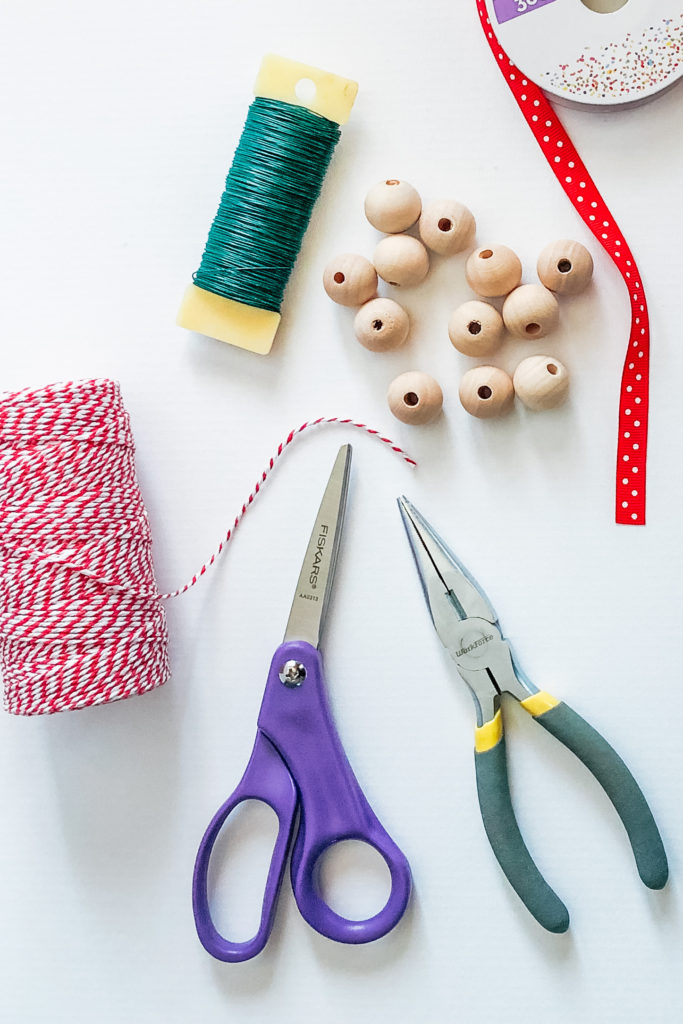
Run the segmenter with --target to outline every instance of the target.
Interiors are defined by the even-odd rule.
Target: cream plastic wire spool
[[[628,0],[615,11],[618,0],[486,0],[487,10],[499,41],[515,64],[555,102],[599,110],[620,109],[649,101],[675,85],[683,76],[683,0]]]
[[[204,285],[198,281],[187,287],[177,319],[179,326],[260,354],[266,354],[270,351],[281,320],[280,310],[262,303],[255,297],[249,301],[229,293],[235,289]],[[254,97],[275,101],[293,108],[303,108],[339,128],[348,120],[358,89],[357,83],[306,64],[270,54],[264,58],[254,88]],[[273,264],[263,263],[263,256],[257,258],[244,247],[244,229],[236,223],[233,215],[222,227],[220,260],[229,259],[231,250],[241,238],[239,253],[248,261],[239,268],[244,270],[253,257],[255,267],[267,271]],[[290,156],[275,158],[265,137],[259,150],[260,172],[271,163],[287,185],[287,168],[291,174],[295,163]],[[241,210],[254,215],[255,198],[264,193],[264,176],[251,180],[248,201],[240,204]],[[273,258],[290,272],[293,267],[279,253]],[[300,178],[290,184],[299,197],[304,186]],[[231,168],[225,187],[227,191],[232,174]],[[266,211],[258,209],[262,220]],[[268,210],[269,223],[273,212]]]

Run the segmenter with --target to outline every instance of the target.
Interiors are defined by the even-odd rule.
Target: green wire
[[[279,312],[285,287],[294,265],[340,131],[339,125],[301,107],[259,97],[251,105],[239,144],[227,177],[219,208],[210,230],[201,264],[193,279],[200,288],[254,307]]]

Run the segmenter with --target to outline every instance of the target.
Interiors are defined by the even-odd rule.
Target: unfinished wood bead
[[[470,210],[462,204],[454,200],[433,200],[422,211],[418,225],[420,237],[427,248],[440,255],[446,256],[456,254],[466,248],[473,237],[476,229],[475,219]]]
[[[593,259],[588,249],[578,242],[570,240],[558,240],[547,245],[540,254],[537,265],[537,273],[542,284],[556,293],[568,295],[578,294],[585,289],[591,280],[593,272]]]
[[[421,211],[421,199],[414,187],[407,182],[391,178],[375,184],[368,192],[365,199],[365,214],[369,222],[380,231],[391,234],[405,231],[417,221]]]
[[[496,308],[489,303],[473,300],[462,305],[453,312],[450,318],[448,328],[449,337],[454,347],[463,354],[477,358],[491,354],[500,346],[504,330],[504,325],[502,317]]]
[[[525,406],[535,411],[540,411],[552,408],[563,402],[567,396],[569,385],[569,375],[564,365],[552,356],[536,355],[524,359],[515,370],[513,381],[516,393]]]
[[[336,257],[328,263],[323,274],[323,284],[328,296],[336,302],[345,306],[357,306],[361,305],[376,295],[378,280],[376,271],[371,262],[361,255],[347,253]]]
[[[478,418],[492,418],[503,415],[509,411],[513,404],[514,394],[513,382],[509,375],[500,368],[489,366],[479,366],[468,371],[462,378],[459,389],[460,402],[467,412]]]
[[[404,343],[408,335],[410,324],[408,315],[402,306],[391,299],[380,297],[371,300],[363,305],[356,315],[354,322],[354,329],[356,337],[363,346],[372,351],[381,352],[398,348]]]
[[[412,236],[404,234],[389,235],[380,241],[376,247],[373,259],[375,268],[380,277],[388,283],[400,287],[410,287],[423,281],[429,271],[429,257],[426,249],[420,241]]]
[[[477,249],[469,257],[466,266],[466,276],[468,283],[473,290],[482,296],[491,297],[506,295],[519,285],[522,275],[522,268],[520,260],[512,250],[503,245],[496,244]]]
[[[559,320],[559,305],[553,293],[539,283],[519,286],[507,296],[503,305],[502,314],[505,326],[516,337],[526,339],[537,339],[545,336],[556,327]]]
[[[430,376],[420,371],[409,371],[396,378],[389,386],[387,398],[390,409],[394,416],[405,424],[422,425],[431,422],[440,414],[443,402],[443,394],[440,385]]]

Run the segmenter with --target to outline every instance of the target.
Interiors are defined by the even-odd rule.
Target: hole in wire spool
[[[302,78],[296,83],[294,91],[297,98],[304,103],[309,103],[314,100],[317,92],[317,87],[314,81],[309,78]]]
[[[213,921],[219,933],[233,941],[247,941],[257,933],[260,923],[263,898],[269,866],[278,831],[278,817],[271,807],[259,800],[246,800],[239,804],[228,817],[221,829],[211,856],[208,881],[209,902]]]
[[[316,867],[316,881],[318,890],[322,898],[333,911],[348,920],[365,920],[377,914],[387,903],[391,889],[391,877],[386,863],[380,853],[367,843],[357,840],[344,840],[325,850]]]

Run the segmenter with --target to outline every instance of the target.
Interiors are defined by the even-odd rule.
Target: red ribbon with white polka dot
[[[621,381],[616,479],[616,522],[620,524],[645,525],[650,333],[646,299],[636,262],[620,230],[556,113],[539,86],[524,76],[500,45],[489,19],[484,0],[477,0],[477,7],[482,26],[497,64],[550,166],[576,210],[616,265],[628,288],[632,315],[630,338]]]

